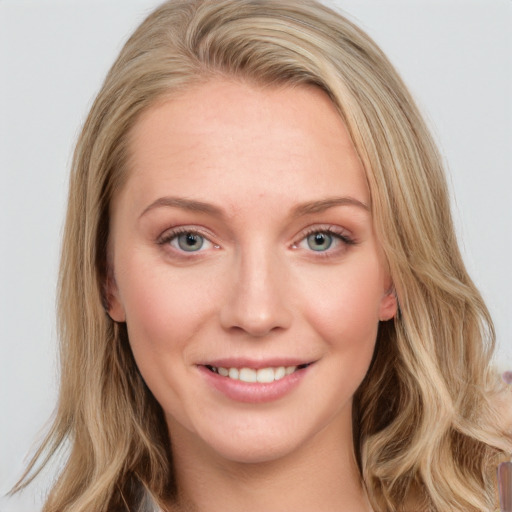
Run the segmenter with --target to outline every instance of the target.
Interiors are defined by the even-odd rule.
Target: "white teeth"
[[[217,371],[222,376],[228,376],[229,372],[229,370],[225,368],[219,367]]]
[[[249,383],[269,383],[281,379],[297,370],[298,366],[289,366],[287,367],[281,366],[276,368],[271,367],[263,368],[257,370],[245,367],[240,369],[236,368],[212,367],[213,371],[224,377]]]
[[[274,370],[274,380],[279,380],[285,376],[286,375],[286,371],[285,367],[279,367]],[[295,368],[294,366],[293,368]]]
[[[264,369],[259,369],[257,372],[256,379],[257,377],[257,382],[264,383],[269,383],[274,381],[275,379],[275,373],[273,369],[271,368],[262,368]]]
[[[248,368],[243,368],[239,370],[239,374],[238,379],[241,381],[245,382],[252,383],[257,381],[257,374],[256,370]]]

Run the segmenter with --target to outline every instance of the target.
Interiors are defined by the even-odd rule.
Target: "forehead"
[[[131,194],[147,201],[166,191],[209,201],[214,193],[228,206],[238,198],[258,197],[271,195],[286,197],[294,195],[300,200],[311,200],[310,196],[340,193],[353,195],[363,202],[369,203],[369,194],[363,169],[346,129],[334,105],[325,93],[318,88],[307,86],[266,88],[239,82],[218,80],[196,86],[185,93],[154,105],[141,116],[130,133],[129,142],[128,188]]]

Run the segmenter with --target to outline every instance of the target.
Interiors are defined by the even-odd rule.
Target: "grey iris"
[[[324,233],[313,233],[307,237],[307,242],[309,248],[315,251],[324,251],[330,248],[333,240],[331,235]]]
[[[203,246],[204,240],[202,236],[192,233],[183,233],[178,236],[178,244],[181,249],[188,252],[198,251]]]

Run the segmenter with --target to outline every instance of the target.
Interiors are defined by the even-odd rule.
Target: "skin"
[[[391,319],[397,310],[385,259],[373,230],[368,189],[363,169],[337,110],[322,91],[307,87],[263,88],[241,82],[216,80],[198,86],[175,98],[161,102],[144,113],[131,132],[129,177],[113,202],[109,258],[113,277],[109,283],[110,316],[117,322],[127,322],[131,346],[140,371],[166,414],[180,496],[179,509],[250,511],[325,510],[369,511],[353,454],[351,418],[352,397],[366,373],[372,357],[379,321]],[[211,386],[200,363],[221,358],[247,358],[254,361],[291,357],[312,362],[296,387],[278,399],[260,403],[245,403],[229,398]],[[199,233],[204,244],[198,251],[186,252],[180,246],[176,229]],[[312,233],[322,233],[331,246],[318,251]]]

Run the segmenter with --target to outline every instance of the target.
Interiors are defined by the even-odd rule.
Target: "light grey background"
[[[23,461],[55,405],[57,375],[54,306],[56,274],[68,173],[73,143],[93,98],[103,78],[128,35],[158,2],[154,0],[0,0],[0,449],[0,493],[4,494],[22,470]],[[455,198],[454,213],[467,265],[494,315],[500,344],[497,362],[502,369],[512,367],[512,0],[338,0],[334,2],[374,37],[398,68],[428,120],[444,153]],[[51,479],[50,473],[20,497],[0,500],[0,512],[39,511],[43,495]]]

